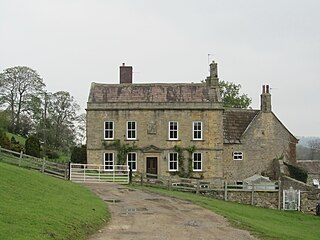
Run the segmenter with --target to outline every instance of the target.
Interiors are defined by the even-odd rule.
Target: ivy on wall
[[[126,143],[120,143],[122,142],[118,139],[115,140],[111,142],[103,141],[104,148],[107,149],[114,148],[117,152],[117,164],[120,165],[126,164],[127,156],[128,153],[136,150],[137,148],[134,141],[132,144]]]
[[[177,145],[175,145],[173,149],[174,149],[174,151],[178,153],[178,163],[179,169],[178,173],[179,177],[184,177],[189,178],[187,177],[192,177],[193,170],[192,163],[192,156],[196,149],[196,148],[194,145],[186,148],[184,149]],[[185,168],[185,158],[183,154],[183,151],[185,150],[189,153],[188,160],[187,171]]]

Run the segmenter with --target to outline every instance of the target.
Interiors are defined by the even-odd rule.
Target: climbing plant
[[[186,148],[184,149],[177,145],[174,146],[174,151],[178,153],[178,160],[179,168],[178,175],[181,177],[191,177],[193,168],[192,167],[192,155],[194,151],[195,153],[196,148],[194,145]],[[188,162],[188,166],[187,171],[186,171],[184,162],[185,158],[183,154],[183,151],[185,150],[189,153]]]
[[[110,143],[105,141],[104,140],[103,144],[105,148],[106,149],[110,148],[114,148],[117,152],[117,164],[121,165],[126,163],[127,154],[137,149],[137,148],[134,141],[132,144],[126,143],[120,143],[122,142],[118,139],[115,140]]]
[[[195,151],[196,151],[196,147],[194,146],[195,145],[191,146],[186,149],[189,154],[188,159],[188,172],[191,177],[193,170],[193,165],[192,156]]]

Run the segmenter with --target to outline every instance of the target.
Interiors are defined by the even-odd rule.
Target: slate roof
[[[141,103],[146,102],[156,102],[160,103],[173,102],[221,102],[219,90],[214,88],[210,88],[204,83],[195,84],[191,83],[187,84],[184,83],[178,84],[158,83],[154,84],[105,84],[93,83],[90,90],[88,102],[91,103],[110,103],[115,102],[119,103],[128,102],[137,102]]]
[[[224,112],[223,116],[223,120],[224,132],[223,130],[224,138],[224,143],[240,143],[240,140],[242,135],[248,127],[250,124],[260,111],[261,110],[241,109],[226,109]]]

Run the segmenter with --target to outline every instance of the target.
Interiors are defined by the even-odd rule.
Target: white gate
[[[300,190],[294,190],[291,186],[289,190],[283,190],[283,209],[286,210],[300,210]]]
[[[81,164],[71,163],[70,166],[70,180],[74,182],[86,182],[90,183],[109,182],[128,184],[129,182],[129,167],[126,165],[114,165],[112,170],[108,169],[109,170],[105,170],[104,165],[86,164]]]

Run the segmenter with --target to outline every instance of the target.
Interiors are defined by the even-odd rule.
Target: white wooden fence
[[[126,165],[115,165],[113,166],[113,170],[105,170],[105,166],[103,165],[89,164],[81,164],[71,163],[70,166],[70,180],[74,182],[100,183],[110,182],[124,184],[128,184],[129,182],[129,167]]]

